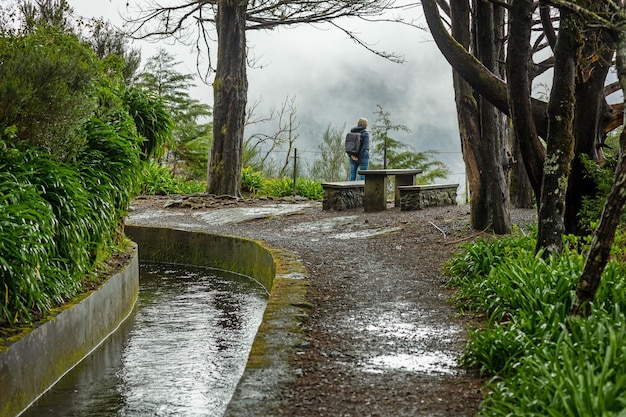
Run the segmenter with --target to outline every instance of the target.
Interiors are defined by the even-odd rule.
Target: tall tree
[[[567,110],[553,101],[549,114],[548,103],[532,96],[530,87],[533,77],[553,67],[556,61],[552,56],[536,63],[531,62],[527,65],[516,65],[515,60],[536,58],[535,51],[546,51],[545,46],[554,45],[559,36],[567,37],[567,31],[560,32],[552,26],[559,16],[559,1],[544,1],[544,6],[553,6],[542,10],[543,35],[534,40],[529,37],[530,30],[542,29],[532,23],[539,22],[537,4],[526,0],[514,0],[508,9],[509,23],[508,49],[516,53],[509,53],[506,58],[508,83],[483,65],[447,31],[441,18],[436,0],[424,0],[422,4],[429,27],[438,46],[459,77],[510,118],[522,152],[522,159],[540,206],[542,194],[556,197],[546,203],[555,206],[544,212],[544,216],[558,216],[557,222],[564,224],[565,232],[576,232],[577,209],[574,201],[580,201],[584,195],[593,195],[595,188],[586,181],[578,181],[580,154],[589,155],[592,160],[602,161],[601,150],[604,134],[622,123],[623,105],[607,105],[607,94],[616,90],[604,86],[605,75],[611,60],[612,47],[602,28],[586,26],[581,41],[582,60],[575,60],[574,73],[574,93],[569,103],[574,112],[572,132],[574,151],[571,164],[567,164],[567,149],[562,149],[563,153],[551,153],[563,159],[558,166],[562,169],[572,169],[572,175],[548,172],[557,176],[549,179],[553,190],[542,190],[546,149],[543,142],[549,143],[553,134],[555,142],[559,140],[557,126],[549,126],[549,121],[560,122],[565,113],[556,113]],[[606,9],[611,2],[589,2],[578,3],[596,11]],[[542,235],[542,240],[547,245],[557,241]],[[569,59],[563,58],[557,62],[559,66],[568,65]],[[558,74],[565,74],[567,69],[554,69]],[[548,234],[553,233],[547,227],[542,230]],[[566,80],[558,77],[557,84]],[[453,23],[459,18],[453,17]]]
[[[211,115],[211,107],[190,96],[190,91],[194,86],[195,74],[178,72],[179,61],[175,61],[175,57],[164,49],[159,49],[156,54],[148,59],[143,70],[136,78],[136,86],[141,89],[157,96],[165,103],[172,118],[173,130],[173,143],[169,143],[171,153],[173,157],[173,164],[175,168],[181,163],[187,164],[193,172],[200,164],[206,171],[206,156],[203,163],[197,160],[195,149],[199,146],[207,150],[210,139],[210,125],[203,121]]]
[[[280,26],[302,24],[314,24],[328,22],[346,33],[354,40],[369,49],[390,59],[395,59],[393,55],[375,51],[359,39],[358,35],[340,26],[338,22],[340,18],[351,17],[366,18],[381,17],[385,11],[401,6],[395,6],[396,0],[370,0],[366,1],[340,0],[317,2],[294,0],[210,0],[206,1],[190,1],[176,6],[164,7],[155,3],[139,16],[130,21],[135,24],[134,36],[145,38],[173,37],[194,43],[198,49],[205,49],[210,53],[213,46],[210,34],[213,30],[217,33],[217,61],[213,83],[214,102],[213,125],[214,142],[211,151],[207,185],[207,192],[234,195],[239,193],[242,155],[243,151],[243,131],[248,85],[246,70],[246,30],[270,29]],[[197,29],[197,37],[190,36],[189,27]]]
[[[541,147],[534,156],[532,151],[537,138],[546,137],[547,147],[541,187],[538,249],[546,249],[547,254],[560,250],[562,234],[568,231],[568,220],[578,214],[574,196],[580,196],[594,187],[581,181],[577,169],[585,157],[602,163],[602,146],[606,133],[622,124],[626,83],[626,6],[624,2],[584,0],[580,1],[544,0],[540,11],[545,39],[554,50],[554,75],[547,112],[536,111],[544,108],[543,103],[527,98],[527,67],[521,62],[509,62],[510,109],[502,105],[499,80],[481,84],[480,79],[487,80],[490,76],[487,71],[476,64],[447,36],[435,14],[436,6],[435,1],[425,0],[423,4],[431,27],[436,29],[434,36],[448,60],[464,79],[487,94],[491,100],[511,115],[518,134],[525,135],[528,154],[531,158],[541,154]],[[578,284],[571,314],[586,315],[601,283],[602,273],[608,261],[616,230],[626,203],[624,188],[626,181],[626,134],[623,129],[620,136],[620,154],[613,181]],[[509,37],[509,45],[525,59],[533,4],[527,0],[514,0],[512,4]],[[622,101],[609,107],[606,97],[617,89],[605,81],[616,50],[617,77],[622,90]],[[553,10],[558,10],[558,32],[553,27]],[[532,163],[527,165],[536,185],[537,178]]]
[[[491,228],[495,233],[503,234],[511,232],[510,208],[507,155],[505,145],[506,141],[499,111],[488,99],[478,92],[474,92],[477,100],[480,132],[479,151],[481,156],[480,187],[481,196],[475,196],[482,204],[478,211],[483,214],[472,218],[482,220],[476,226],[481,229]],[[501,6],[494,2],[475,1],[474,6],[476,18],[474,32],[476,56],[486,68],[498,77],[502,77],[502,37],[504,20]]]
[[[576,67],[580,45],[579,40],[581,36],[579,19],[573,14],[566,11],[562,13],[558,39],[555,46],[555,60],[553,84],[548,107],[549,128],[547,139],[547,152],[543,172],[543,178],[539,208],[537,251],[545,248],[545,255],[561,252],[562,247],[562,237],[565,233],[565,197],[573,157],[574,139],[573,135],[574,123],[575,87]]]

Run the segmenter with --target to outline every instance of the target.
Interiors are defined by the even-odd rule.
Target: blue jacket
[[[365,127],[362,126],[352,127],[351,132],[361,132],[361,138],[362,142],[360,152],[358,156],[359,159],[365,159],[365,158],[369,159],[370,136],[369,132],[367,131]]]

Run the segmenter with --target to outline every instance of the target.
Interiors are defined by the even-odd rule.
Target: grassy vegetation
[[[478,371],[484,376],[490,377],[480,416],[623,416],[626,412],[626,295],[626,265],[616,257],[608,264],[592,313],[588,319],[568,317],[578,278],[583,267],[586,243],[572,237],[566,237],[566,249],[562,255],[545,260],[534,254],[534,236],[516,236],[490,240],[484,239],[464,245],[462,251],[447,264],[451,285],[459,289],[454,301],[462,312],[484,314],[486,320],[484,328],[471,332],[461,364]]]
[[[148,195],[184,194],[203,193],[207,184],[203,181],[189,180],[174,175],[170,168],[153,163],[145,165],[142,173],[141,186],[141,194]],[[271,196],[276,197],[285,197],[294,195],[293,178],[267,178],[259,171],[255,171],[249,167],[242,169],[241,186],[242,192],[253,197]],[[323,196],[323,189],[320,182],[305,178],[297,178],[295,188],[295,194],[312,200],[320,200]]]
[[[125,216],[129,201],[136,192],[136,170],[139,165],[139,146],[121,130],[94,119],[85,125],[85,147],[77,155],[76,162],[70,164],[56,160],[44,149],[23,142],[10,146],[0,139],[0,287],[3,291],[0,306],[0,327],[32,321],[34,315],[44,314],[54,306],[69,300],[78,293],[97,261],[121,240],[121,225]]]

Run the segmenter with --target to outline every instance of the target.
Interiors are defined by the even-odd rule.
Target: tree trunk
[[[511,229],[510,208],[508,181],[505,169],[508,165],[503,135],[500,127],[497,109],[484,97],[478,96],[481,136],[478,153],[482,156],[481,180],[485,194],[488,220],[493,231],[498,234],[510,233]],[[475,33],[476,43],[476,55],[486,68],[496,75],[499,73],[497,60],[498,54],[498,49],[495,38],[496,28],[494,4],[490,2],[475,1],[476,19]]]
[[[572,308],[571,315],[581,315],[586,316],[590,313],[589,303],[593,301],[596,293],[601,283],[601,277],[609,259],[611,247],[614,241],[615,232],[622,216],[626,202],[626,131],[622,130],[620,137],[620,155],[612,186],[603,211],[598,228],[595,232],[582,274],[577,287],[575,299]],[[618,35],[616,62],[618,77],[623,93],[626,94],[626,33],[623,29]]]
[[[509,94],[508,99],[515,136],[524,155],[529,155],[535,153],[540,154],[542,159],[544,158],[543,146],[533,148],[533,145],[540,144],[534,120],[530,98],[531,86],[529,77],[530,73],[529,65],[531,58],[530,42],[532,25],[533,2],[529,0],[514,0],[509,13],[509,29],[508,56],[506,64],[507,79],[509,87]],[[536,164],[527,164],[526,169],[532,174],[526,174],[538,180],[542,175],[542,165]],[[541,195],[541,182],[536,180],[530,183],[534,185],[533,190],[537,197]]]
[[[582,207],[584,197],[594,197],[597,191],[597,185],[595,181],[583,172],[581,155],[586,155],[593,161],[599,162],[603,160],[602,150],[599,145],[603,142],[605,135],[605,129],[612,119],[612,110],[606,101],[604,89],[604,84],[611,65],[614,49],[607,47],[610,43],[608,39],[603,39],[603,32],[598,29],[586,28],[587,38],[583,52],[583,56],[592,58],[583,62],[579,71],[576,89],[576,108],[574,129],[575,141],[574,152],[576,156],[573,162],[566,199],[565,222],[566,232],[581,235],[589,233],[585,225],[579,224],[578,215]]]
[[[471,87],[453,67],[453,78],[458,121],[462,152],[470,195],[470,222],[472,228],[481,230],[487,227],[490,223],[487,215],[488,211],[486,204],[485,191],[481,181],[481,168],[482,164],[479,145],[481,139],[480,132],[480,126],[477,103]],[[469,0],[459,0],[451,3],[451,11],[452,33],[455,39],[468,51],[471,40],[469,18],[470,14]]]
[[[574,124],[575,84],[576,66],[580,45],[578,41],[582,35],[576,25],[579,23],[574,15],[564,9],[561,13],[561,24],[554,53],[555,57],[554,75],[548,110],[548,122],[549,130],[547,140],[547,153],[545,162],[541,195],[539,203],[539,216],[538,233],[536,250],[545,249],[544,257],[554,253],[559,253],[562,249],[562,236],[565,232],[564,218],[565,204],[565,198],[574,148],[574,139],[573,130]]]
[[[475,198],[480,198],[484,190],[479,187],[480,181],[476,178],[484,168],[480,160],[479,148],[474,147],[472,153],[468,153],[471,142],[477,146],[480,140],[480,136],[471,137],[468,135],[478,135],[477,131],[473,131],[469,128],[480,129],[480,122],[471,119],[471,108],[477,107],[477,102],[472,102],[474,92],[478,92],[504,114],[510,115],[509,110],[507,85],[468,52],[468,42],[461,39],[461,32],[455,29],[455,23],[464,13],[471,14],[465,9],[459,9],[461,2],[451,2],[451,8],[458,11],[452,13],[453,31],[454,36],[450,36],[443,25],[438,10],[436,0],[423,0],[422,5],[427,22],[432,35],[438,47],[455,72],[456,77],[455,88],[464,156],[472,202],[477,207],[483,206],[481,202],[474,202]],[[541,169],[546,151],[537,136],[531,144],[531,139],[524,143],[524,156],[523,160],[534,189],[540,189],[541,179]],[[544,102],[530,98],[532,115],[539,135],[545,137],[547,130],[546,107]],[[502,164],[508,165],[508,156],[504,159],[501,155],[498,160]],[[472,217],[477,216],[478,221],[484,214],[472,211]],[[481,223],[472,221],[472,226],[476,228]],[[462,83],[467,83],[468,86],[461,88]],[[536,174],[531,177],[530,173]],[[503,152],[503,148],[498,151]]]
[[[248,86],[246,70],[246,11],[247,3],[236,0],[219,0],[216,18],[216,25],[218,40],[218,52],[216,73],[213,85],[214,95],[213,124],[213,145],[211,149],[210,162],[208,170],[207,192],[214,194],[238,195],[240,192],[243,144],[244,121]]]
[[[510,176],[510,189],[511,203],[512,207],[530,209],[534,208],[535,196],[534,191],[523,161],[523,156],[519,145],[519,141],[513,132],[509,145],[511,151],[510,158],[511,171]]]

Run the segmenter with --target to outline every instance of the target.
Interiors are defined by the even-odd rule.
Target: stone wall
[[[456,205],[458,184],[435,184],[433,185],[420,185],[399,187],[401,202],[401,210],[404,211],[424,209],[425,207],[452,205]]]

